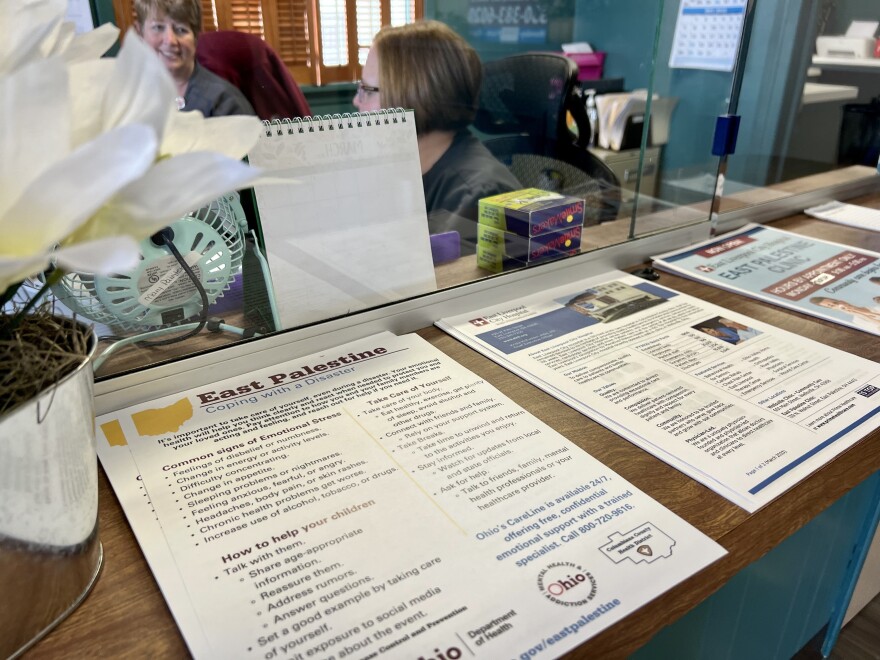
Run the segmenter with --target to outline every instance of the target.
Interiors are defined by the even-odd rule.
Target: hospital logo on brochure
[[[468,322],[477,327],[482,327],[490,324],[490,321],[484,318],[480,317],[480,318],[473,319]]]
[[[557,562],[549,565],[538,574],[537,584],[539,589],[547,599],[558,604],[568,606],[581,606],[592,600],[597,595],[597,586],[595,577],[579,565],[572,562]]]

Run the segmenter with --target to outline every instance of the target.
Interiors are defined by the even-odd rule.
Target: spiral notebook
[[[292,179],[296,182],[255,186],[255,198],[279,317],[283,328],[299,326],[436,290],[413,112],[396,109],[376,112],[313,117],[267,122],[263,134],[248,156],[250,164]]]

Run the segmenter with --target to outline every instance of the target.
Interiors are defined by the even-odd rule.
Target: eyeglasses
[[[357,86],[357,97],[362,98],[365,94],[377,93],[381,90],[379,87],[368,85],[362,81],[358,81]]]

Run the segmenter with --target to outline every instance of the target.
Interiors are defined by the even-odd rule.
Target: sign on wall
[[[546,3],[526,0],[470,0],[468,8],[467,21],[472,39],[478,41],[512,44],[543,44],[547,42],[548,22]]]

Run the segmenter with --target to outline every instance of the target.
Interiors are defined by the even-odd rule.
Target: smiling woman
[[[200,110],[205,117],[255,113],[249,102],[239,90],[218,76],[203,68],[196,61],[196,43],[202,22],[201,7],[198,0],[135,0],[135,9],[137,16],[136,30],[155,51],[172,76],[177,88],[177,103],[180,110]]]

